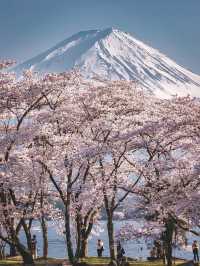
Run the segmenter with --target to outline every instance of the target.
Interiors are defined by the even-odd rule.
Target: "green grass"
[[[20,266],[22,265],[22,261],[20,257],[16,257],[14,258],[9,258],[5,260],[0,260],[0,265],[4,265],[7,266],[5,265],[16,266]],[[63,259],[48,258],[47,260],[41,259],[40,258],[35,261],[36,266],[43,266],[47,264],[48,263],[52,263],[50,264],[56,263],[54,264],[59,263],[60,263],[64,261]]]
[[[110,262],[110,258],[106,257],[99,258],[97,257],[87,257],[89,258],[82,259],[80,260],[87,263],[91,265],[106,265]],[[130,258],[128,261],[129,262],[131,266],[163,266],[163,261],[161,260],[151,262],[149,261],[134,261],[134,260]],[[182,260],[176,260],[176,265],[179,265],[184,263],[184,261]]]
[[[102,258],[96,257],[86,257],[88,258],[80,259],[80,261],[85,262],[89,264],[95,265],[96,264],[108,264],[110,260],[110,258],[108,257],[100,257]]]
[[[89,257],[87,258],[79,260],[87,263],[91,265],[98,266],[108,265],[109,261],[110,263],[110,258],[108,257],[104,257],[100,258],[96,257]],[[160,260],[151,262],[147,261],[133,261],[133,259],[130,259],[128,260],[131,266],[163,266],[163,262]],[[16,266],[20,266],[22,265],[22,261],[20,257],[15,257],[13,258],[9,258],[5,260],[0,260],[0,266],[2,265],[7,266],[5,265]],[[46,261],[40,258],[35,261],[36,266],[44,266],[48,263],[61,263],[65,260],[62,259],[48,258]],[[176,265],[184,264],[184,261],[182,260],[177,260],[176,263]]]

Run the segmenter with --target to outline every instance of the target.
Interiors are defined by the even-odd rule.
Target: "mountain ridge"
[[[177,64],[162,53],[155,49],[132,37],[129,33],[113,28],[108,28],[101,30],[97,30],[81,31],[64,40],[41,54],[16,66],[13,70],[19,74],[26,69],[30,69],[44,73],[49,72],[61,72],[69,70],[73,68],[78,68],[85,78],[91,78],[99,76],[105,79],[112,80],[124,79],[127,80],[134,80],[144,88],[158,96],[164,98],[177,94],[181,96],[189,94],[193,96],[200,97],[200,77],[190,71],[185,69]]]

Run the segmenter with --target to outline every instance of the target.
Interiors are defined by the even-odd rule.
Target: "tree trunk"
[[[87,257],[88,255],[88,239],[82,239],[81,242],[81,248],[80,257],[83,258]]]
[[[43,243],[43,258],[46,259],[47,259],[48,255],[48,230],[46,222],[44,217],[42,215],[41,221],[40,221],[42,229]]]
[[[17,253],[16,246],[12,244],[9,244],[10,248],[10,256],[15,257],[13,256],[17,256]],[[13,218],[11,219],[10,220],[10,228],[14,228],[14,218]],[[13,234],[11,232],[10,231],[10,234],[9,234],[12,239]],[[17,237],[19,235],[19,231],[17,231],[16,234]]]
[[[31,232],[31,227],[30,227],[27,225],[25,220],[23,218],[22,223],[22,227],[23,227],[26,238],[27,245],[28,249],[30,252],[31,253],[32,249],[31,251],[32,247],[32,243]]]
[[[107,217],[107,229],[108,233],[109,243],[110,256],[111,260],[115,260],[116,258],[115,254],[114,239],[114,230],[113,219],[113,215],[109,213],[106,214],[108,214]]]
[[[90,211],[84,218],[84,222],[83,227],[81,231],[81,246],[80,257],[83,258],[87,257],[88,255],[88,240],[89,236],[91,233],[93,226],[93,217],[95,216],[96,212],[97,211]]]
[[[22,257],[24,266],[29,266],[27,265],[34,266],[35,265],[32,255],[28,252],[22,252],[24,251],[20,252],[20,253]]]
[[[167,262],[167,266],[172,266],[172,247],[169,243],[167,246],[166,253]]]
[[[22,257],[23,261],[23,264],[27,266],[29,265],[33,265],[33,266],[35,265],[32,254],[27,250],[26,250],[24,246],[18,243],[16,247],[17,247],[17,249]]]
[[[1,243],[0,246],[0,260],[3,260],[5,257],[5,247],[4,243]]]
[[[75,255],[77,259],[78,258],[80,257],[81,249],[81,217],[78,215],[77,214],[76,221],[76,251]]]
[[[167,266],[172,266],[172,245],[173,235],[175,227],[175,224],[172,218],[169,218],[168,221],[167,220],[165,227],[166,225],[165,239],[164,237],[165,247],[165,251],[167,262]]]
[[[73,251],[73,247],[71,239],[71,235],[70,220],[70,216],[69,211],[67,206],[66,205],[65,216],[65,233],[67,245],[67,249],[68,255],[69,260],[72,265],[75,263]]]

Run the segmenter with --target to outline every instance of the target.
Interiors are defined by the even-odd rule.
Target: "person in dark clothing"
[[[198,251],[199,253],[199,247],[197,241],[195,240],[192,245],[193,255],[194,255],[194,259],[195,263],[197,260],[199,263],[199,256]]]
[[[122,247],[120,241],[119,241],[117,245],[117,260],[119,265],[120,265],[123,259],[125,252],[124,248]]]
[[[151,249],[150,254],[150,256],[146,258],[150,261],[151,261],[155,260],[157,256],[156,247],[155,246]]]
[[[156,258],[158,259],[163,257],[162,250],[162,245],[160,240],[155,240],[154,243],[154,245],[156,249]]]
[[[33,258],[36,259],[37,257],[37,244],[36,235],[33,235],[33,238],[31,240],[31,246]]]
[[[103,241],[99,239],[98,238],[97,245],[97,251],[98,257],[102,257],[102,254],[104,250]]]

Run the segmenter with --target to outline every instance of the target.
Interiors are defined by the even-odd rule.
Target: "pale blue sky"
[[[100,29],[110,27],[114,27],[129,32],[135,37],[158,49],[182,65],[196,73],[200,74],[200,0],[0,0],[0,58],[14,58],[19,62],[28,59],[49,48],[78,31],[92,29]]]

